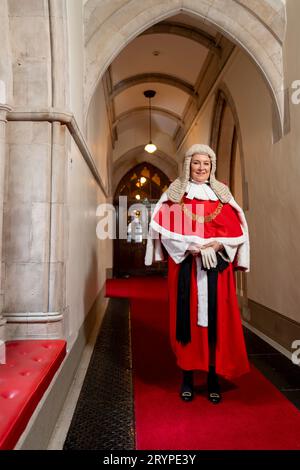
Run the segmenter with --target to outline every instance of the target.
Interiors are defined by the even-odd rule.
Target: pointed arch
[[[260,0],[261,8],[250,7],[241,0],[170,0],[166,2],[156,0],[130,0],[126,2],[115,2],[111,4],[95,0],[89,0],[85,6],[86,17],[85,21],[86,53],[85,114],[86,118],[92,95],[108,66],[124,47],[138,35],[157,23],[181,12],[198,17],[199,23],[205,22],[215,28],[244,50],[256,65],[267,84],[274,106],[276,119],[282,135],[284,111],[284,97],[282,39],[284,35],[286,21],[285,4],[280,0],[277,5],[273,5],[267,0]],[[273,34],[279,19],[281,30]],[[264,16],[267,8],[268,16]]]
[[[146,162],[152,164],[165,174],[170,180],[174,180],[178,175],[178,165],[176,161],[171,157],[161,150],[157,150],[154,154],[150,154],[145,151],[144,150],[143,146],[137,146],[124,154],[115,161],[113,165],[112,174],[113,172],[112,190],[113,194],[114,194],[119,183],[125,174],[134,166],[139,163]]]

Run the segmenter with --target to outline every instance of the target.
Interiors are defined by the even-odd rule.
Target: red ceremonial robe
[[[216,373],[228,378],[242,375],[250,370],[244,339],[239,308],[237,298],[233,263],[229,263],[227,268],[223,271],[218,273],[217,290],[217,338],[215,358]],[[171,256],[168,256],[168,277],[170,324],[170,338],[172,348],[177,358],[177,363],[180,368],[187,370],[209,370],[209,355],[208,328],[197,325],[198,298],[197,293],[197,271],[196,260],[193,258],[190,292],[190,306],[191,340],[188,344],[184,345],[178,342],[176,338],[177,294],[178,276],[180,264],[175,263]],[[225,238],[231,239],[242,235],[242,231],[236,211],[228,204],[224,204],[221,211],[212,221],[201,224],[194,220],[192,229],[201,234],[200,238]],[[188,207],[196,214],[196,209],[195,205],[201,203],[205,215],[212,213],[218,205],[219,201],[193,199],[192,201],[184,197],[183,201],[188,204],[193,204]],[[167,218],[162,219],[161,215],[167,205],[171,206],[173,202],[167,201],[155,217],[156,222],[167,230],[173,232],[174,228],[174,221],[167,222]],[[190,231],[191,225],[187,222],[186,226]],[[184,228],[186,220],[182,221]],[[184,213],[183,219],[187,217]],[[168,222],[172,226],[167,226]],[[175,232],[181,230],[177,228]],[[185,233],[183,228],[181,233]]]

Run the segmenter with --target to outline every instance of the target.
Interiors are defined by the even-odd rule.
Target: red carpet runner
[[[250,373],[234,381],[233,383],[222,380],[223,400],[219,405],[213,405],[207,400],[205,385],[206,377],[205,373],[198,372],[196,376],[197,393],[193,402],[183,403],[178,396],[181,376],[169,344],[168,326],[167,281],[161,278],[132,278],[107,280],[107,297],[129,297],[131,314],[134,382],[137,450],[199,450],[260,449],[269,450],[300,449],[300,412],[253,366]]]

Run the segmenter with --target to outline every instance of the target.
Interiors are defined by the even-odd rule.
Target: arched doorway
[[[237,112],[234,106],[234,102],[230,97],[228,90],[219,89],[216,95],[215,107],[212,125],[211,140],[211,145],[214,149],[218,157],[216,174],[219,179],[229,186],[232,193],[239,205],[245,209],[248,205],[247,198],[245,176],[243,156],[241,135]]]
[[[147,223],[150,219],[152,209],[157,201],[170,184],[170,180],[163,172],[153,165],[147,162],[144,162],[137,165],[125,174],[119,183],[114,196],[114,206],[116,210],[117,218],[117,233],[120,234],[119,225],[123,219],[121,215],[121,197],[125,198],[127,206],[127,238],[118,238],[114,240],[113,259],[113,269],[115,277],[124,277],[137,275],[167,273],[166,262],[155,263],[153,266],[145,266],[144,261],[146,242],[146,234],[148,227]]]

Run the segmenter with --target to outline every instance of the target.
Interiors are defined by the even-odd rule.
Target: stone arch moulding
[[[230,107],[234,120],[236,129],[238,145],[239,145],[241,164],[242,181],[243,203],[243,208],[245,211],[249,210],[249,204],[248,185],[246,177],[245,164],[245,159],[243,147],[242,133],[237,110],[234,100],[227,86],[224,82],[220,82],[217,92],[216,91],[215,105],[212,124],[210,140],[210,145],[216,152],[218,143],[219,135],[221,128],[221,115],[226,104]]]
[[[178,165],[174,158],[171,157],[164,152],[160,150],[156,151],[155,154],[149,154],[144,150],[143,146],[139,146],[130,150],[117,159],[113,164],[112,173],[113,173],[112,190],[113,196],[119,183],[125,174],[132,168],[138,164],[144,162],[150,163],[166,174],[166,175],[171,181],[175,179],[178,175]]]
[[[242,48],[250,57],[259,69],[267,84],[274,104],[277,119],[280,125],[280,130],[283,130],[284,102],[284,92],[282,46],[285,32],[286,18],[285,4],[283,0],[275,2],[268,0],[260,0],[259,4],[253,0],[186,0],[137,0],[106,2],[99,0],[88,0],[85,5],[85,56],[84,113],[86,122],[90,102],[94,92],[105,71],[114,59],[127,44],[145,30],[157,23],[179,13],[184,13],[196,16],[199,20],[214,27],[233,42]]]

